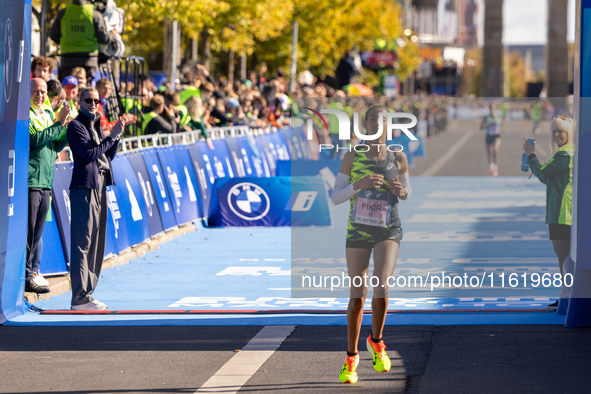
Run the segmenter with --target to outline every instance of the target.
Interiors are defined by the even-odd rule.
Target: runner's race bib
[[[362,224],[372,226],[385,228],[389,226],[390,222],[391,210],[392,194],[388,192],[372,190],[361,189],[359,193],[355,196],[352,207],[351,220],[352,223]]]

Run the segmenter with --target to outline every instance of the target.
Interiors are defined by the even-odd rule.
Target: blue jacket
[[[79,115],[67,125],[67,137],[72,153],[74,164],[70,189],[77,188],[98,189],[98,158],[104,153],[108,161],[110,170],[106,180],[106,186],[115,185],[114,180],[111,162],[117,153],[120,140],[111,138],[110,136],[103,139],[99,146],[92,137],[92,121],[95,125],[95,129],[101,132],[100,123],[101,115],[97,113],[94,118],[81,111]]]

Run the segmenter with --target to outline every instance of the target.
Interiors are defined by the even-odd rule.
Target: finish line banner
[[[224,179],[215,182],[218,190],[219,210],[214,217],[213,224],[219,226],[268,226],[272,227],[285,226],[326,226],[331,224],[328,200],[323,181],[320,177],[291,177],[280,176],[272,178],[258,178]]]

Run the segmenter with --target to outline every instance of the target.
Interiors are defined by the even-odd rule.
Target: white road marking
[[[473,232],[460,232],[450,231],[440,232],[418,231],[409,231],[404,234],[404,242],[431,242],[438,241],[461,242],[488,242],[511,241],[547,241],[547,231],[537,231],[533,233],[525,233],[517,231],[497,231],[481,232],[477,231]]]
[[[237,393],[271,356],[294,330],[296,326],[266,326],[258,333],[249,342],[194,393]]]
[[[476,132],[466,132],[456,143],[439,158],[425,171],[420,175],[425,176],[432,176],[436,174],[441,170],[450,159],[456,155],[456,154],[470,138]]]
[[[546,197],[546,190],[508,190],[481,190],[477,191],[461,190],[437,190],[426,196],[429,198],[513,198],[536,197]]]
[[[421,223],[478,223],[501,222],[520,222],[545,221],[545,215],[539,214],[534,214],[523,216],[518,216],[510,214],[474,214],[466,216],[457,214],[414,214],[408,222]]]
[[[471,202],[459,201],[428,201],[423,203],[419,208],[428,209],[491,209],[502,208],[525,207],[545,207],[545,200],[541,199],[537,201],[530,200],[520,201],[475,201]]]
[[[261,276],[263,273],[272,276],[289,276],[292,270],[282,270],[281,267],[256,267],[247,266],[249,267],[241,266],[231,266],[226,268],[220,272],[216,273],[216,276],[223,276],[227,275],[240,276]]]

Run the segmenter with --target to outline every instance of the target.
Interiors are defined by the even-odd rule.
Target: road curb
[[[168,242],[175,238],[198,230],[194,223],[189,223],[178,227],[144,242],[103,262],[102,270],[104,270],[122,265],[127,264],[132,260],[142,256],[151,251],[159,249],[161,244]],[[40,294],[30,292],[25,292],[24,298],[26,302],[33,303],[50,298],[70,291],[71,287],[70,278],[68,274],[60,276],[46,278],[49,283],[50,293]]]

